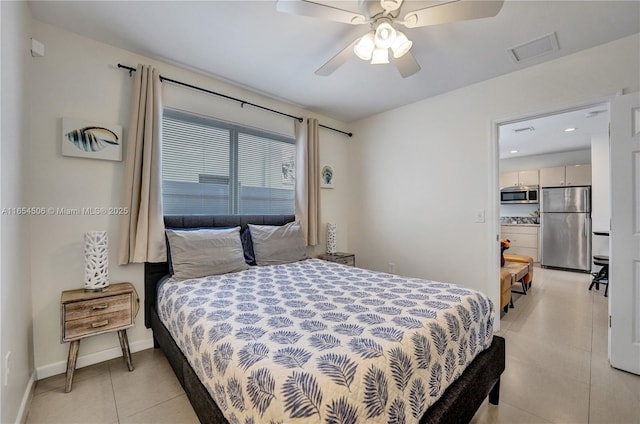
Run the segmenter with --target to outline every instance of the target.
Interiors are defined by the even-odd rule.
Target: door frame
[[[618,91],[603,97],[599,97],[569,103],[559,104],[501,117],[490,120],[489,125],[489,158],[490,171],[488,180],[489,188],[489,209],[487,214],[489,257],[488,276],[489,286],[491,290],[490,297],[500,300],[500,268],[497,260],[492,259],[498,257],[499,253],[498,243],[500,235],[500,213],[499,190],[500,157],[499,134],[499,126],[531,119],[541,118],[606,104],[610,107],[611,100],[615,97],[623,94],[623,90]],[[498,315],[494,322],[495,331],[501,330],[499,308],[496,308]]]

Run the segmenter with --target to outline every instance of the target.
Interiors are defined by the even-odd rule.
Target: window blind
[[[294,199],[295,141],[290,138],[182,112],[165,110],[163,118],[163,130],[162,149],[163,208],[166,215],[239,214],[293,214],[295,210]]]

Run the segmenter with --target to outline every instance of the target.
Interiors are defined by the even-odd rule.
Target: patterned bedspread
[[[479,292],[451,284],[404,278],[314,259],[289,264],[259,267],[236,273],[182,281],[166,281],[159,290],[158,311],[161,319],[230,423],[415,423],[478,354],[491,344],[493,329],[493,307],[489,299]]]

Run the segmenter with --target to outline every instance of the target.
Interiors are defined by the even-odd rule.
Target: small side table
[[[118,283],[110,285],[103,291],[89,291],[82,289],[63,291],[61,297],[61,343],[70,342],[66,375],[65,392],[71,392],[73,377],[76,365],[80,342],[83,338],[113,331],[117,331],[122,351],[129,371],[134,371],[126,330],[134,325],[134,320],[139,308],[139,298],[133,285],[129,283]]]
[[[330,254],[328,253],[320,255],[319,258],[323,260],[329,261],[351,266],[355,266],[355,255],[351,253],[337,252],[336,253]]]

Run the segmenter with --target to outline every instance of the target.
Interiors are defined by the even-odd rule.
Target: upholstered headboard
[[[295,220],[295,215],[191,215],[187,216],[175,215],[164,217],[165,228],[204,228],[241,226],[242,230],[249,224],[266,225],[282,225]],[[161,278],[169,273],[168,262],[162,262],[160,263],[145,263],[145,297],[144,302],[145,312],[145,327],[150,328],[150,319],[149,312],[155,304],[156,298],[156,288],[157,284]]]

